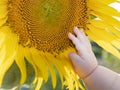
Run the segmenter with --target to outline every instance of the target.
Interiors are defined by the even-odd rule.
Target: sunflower
[[[74,90],[74,88],[78,90],[78,88],[84,89],[80,83],[79,84],[79,79],[75,73],[69,60],[68,59],[67,55],[69,51],[75,51],[72,44],[67,37],[68,32],[72,32],[73,26],[77,26],[84,29],[85,33],[95,42],[106,50],[119,58],[120,58],[120,52],[119,54],[120,44],[120,22],[114,17],[120,17],[120,13],[117,10],[110,6],[110,4],[115,2],[120,3],[116,0],[79,0],[0,0],[0,86],[2,86],[3,79],[6,73],[13,64],[16,63],[20,71],[21,79],[19,84],[24,84],[26,80],[27,76],[26,59],[33,67],[35,72],[35,76],[34,83],[37,83],[36,90],[38,90],[41,86],[43,81],[47,82],[49,76],[48,71],[50,72],[52,79],[52,84],[55,89],[56,85],[56,75],[54,67],[56,67],[60,75],[62,86],[67,86],[69,90]]]

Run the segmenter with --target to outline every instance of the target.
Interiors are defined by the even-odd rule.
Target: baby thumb
[[[77,69],[78,65],[79,66],[81,59],[81,57],[75,53],[71,52],[68,54],[70,60],[71,60],[72,63],[74,68]]]
[[[84,71],[82,70],[83,68],[83,64],[82,66],[83,62],[83,61],[81,57],[75,53],[72,52],[68,54],[69,58],[70,59],[72,64],[75,71],[80,77],[84,77]]]

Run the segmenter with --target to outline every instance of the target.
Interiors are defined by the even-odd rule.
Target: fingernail
[[[72,34],[70,33],[69,31],[68,35]]]
[[[78,29],[82,32],[83,32],[83,28]]]
[[[81,30],[83,30],[83,28],[78,29]]]
[[[77,25],[76,27],[75,25],[74,30],[78,30]]]
[[[72,35],[69,31],[68,36],[68,37]]]
[[[78,28],[76,27],[74,27],[74,32],[77,32],[78,30]]]

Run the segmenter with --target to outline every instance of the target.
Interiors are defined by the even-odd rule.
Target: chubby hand
[[[74,29],[74,31],[75,35],[74,35],[71,33],[68,34],[68,37],[72,42],[75,46],[76,51],[77,51],[76,53],[70,52],[69,55],[68,55],[71,61],[76,72],[80,77],[84,79],[89,76],[92,72],[95,72],[93,71],[97,68],[98,64],[95,56],[92,50],[91,45],[88,39],[84,33],[83,30],[79,30],[76,26]]]

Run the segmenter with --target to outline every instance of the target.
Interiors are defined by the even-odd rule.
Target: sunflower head
[[[88,20],[88,13],[87,9],[86,0],[64,1],[62,0],[23,0],[10,0],[9,4],[8,5],[9,10],[8,13],[8,19],[7,23],[9,23],[12,30],[15,33],[19,36],[19,44],[21,44],[23,46],[34,47],[39,50],[42,51],[46,51],[52,53],[58,53],[70,46],[70,42],[67,37],[67,34],[70,30],[71,32],[74,25],[78,26],[82,28],[86,28],[86,24]]]

